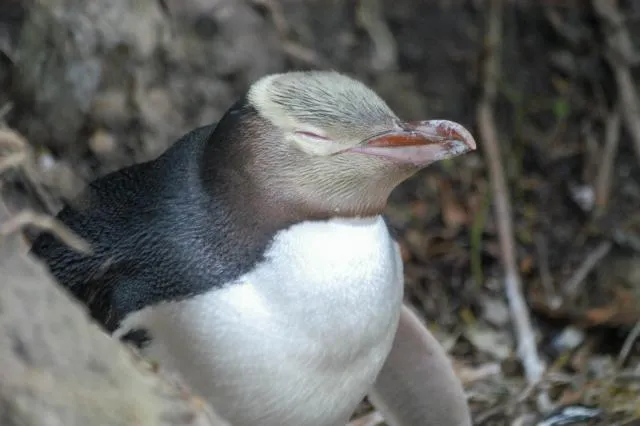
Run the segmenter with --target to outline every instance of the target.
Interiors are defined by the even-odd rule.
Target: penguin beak
[[[430,120],[425,121],[402,123],[400,130],[396,129],[379,134],[367,139],[358,145],[348,150],[349,151],[387,158],[395,162],[423,167],[434,162],[455,157],[476,149],[476,142],[468,130],[460,124],[445,120]]]

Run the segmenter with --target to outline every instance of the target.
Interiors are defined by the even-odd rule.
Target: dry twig
[[[521,282],[515,256],[516,248],[514,239],[511,209],[507,185],[503,170],[494,116],[493,106],[496,96],[499,71],[499,51],[501,43],[502,17],[503,0],[491,0],[489,3],[487,25],[485,36],[485,59],[483,65],[482,96],[477,108],[477,118],[482,144],[488,164],[494,197],[494,205],[498,228],[502,261],[505,272],[505,289],[518,341],[518,354],[522,362],[528,382],[533,385],[540,380],[545,368],[544,364],[538,354],[535,336],[528,309],[522,293]],[[539,399],[539,409],[546,410],[550,404],[547,395],[542,395]]]
[[[314,67],[323,68],[327,67],[327,61],[316,51],[297,42],[290,39],[291,28],[283,10],[280,2],[276,0],[251,0],[254,4],[265,8],[268,12],[277,34],[280,39],[283,52],[289,57]]]
[[[0,174],[1,174],[10,169],[16,168],[24,164],[28,160],[26,152],[22,151],[19,151],[0,157]]]
[[[359,0],[357,8],[357,21],[365,30],[368,34],[374,46],[374,54],[372,60],[372,67],[376,70],[381,71],[394,70],[397,66],[398,58],[397,45],[395,39],[385,20],[381,0]]]
[[[640,335],[640,321],[638,321],[628,335],[618,356],[617,363],[618,368],[622,368],[634,344],[637,340]]]
[[[542,287],[545,293],[545,298],[549,306],[556,307],[561,303],[560,297],[557,295],[550,270],[548,258],[548,250],[546,238],[541,234],[536,234],[535,239],[535,243],[538,260],[538,266]]]
[[[91,246],[58,220],[46,214],[41,214],[28,210],[24,210],[0,225],[0,235],[5,236],[21,230],[26,226],[31,225],[49,232],[73,249],[82,253],[91,253]],[[50,200],[45,190],[41,188],[31,162],[31,152],[28,142],[17,132],[7,129],[0,129],[0,148],[9,152],[0,157],[0,174],[10,168],[20,167],[29,181],[34,187],[45,204]]]
[[[617,155],[620,136],[620,113],[617,105],[610,113],[607,119],[605,130],[605,145],[601,157],[602,160],[598,168],[595,186],[595,199],[598,212],[602,212],[607,206],[609,200],[612,177],[616,154]]]
[[[640,100],[631,74],[630,65],[640,60],[640,56],[634,51],[629,33],[624,23],[624,18],[618,9],[617,0],[592,0],[592,5],[597,16],[600,20],[604,29],[606,45],[605,56],[614,73],[617,85],[622,117],[634,144],[636,154],[640,160],[640,119]]]
[[[44,205],[48,213],[53,214],[56,210],[55,203],[48,191],[42,186],[33,160],[33,156],[31,148],[25,138],[15,131],[8,129],[0,128],[0,149],[9,152],[0,156],[0,174],[10,168],[20,168],[39,199]]]
[[[64,243],[73,249],[81,253],[91,253],[91,247],[87,242],[78,236],[61,222],[50,216],[43,214],[39,214],[29,210],[25,210],[12,217],[0,226],[0,235],[8,235],[21,230],[25,226],[29,225],[37,227],[53,234]]]
[[[581,289],[581,285],[589,274],[604,258],[608,254],[612,247],[612,243],[609,241],[603,241],[588,255],[566,283],[562,287],[568,302],[570,303],[575,301]]]
[[[516,405],[521,404],[526,400],[537,390],[541,383],[541,381],[534,383],[530,383],[525,386],[524,389],[511,397],[505,402],[495,405],[479,413],[474,420],[475,420],[475,424],[483,424],[490,418],[498,414],[512,410]]]

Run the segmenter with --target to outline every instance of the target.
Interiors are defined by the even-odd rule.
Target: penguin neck
[[[283,137],[243,97],[227,111],[205,143],[200,169],[200,174],[206,190],[215,193],[216,198],[222,198],[231,209],[240,226],[249,228],[258,233],[273,233],[304,221],[319,221],[332,219],[369,218],[379,216],[383,210],[392,187],[385,188],[385,181],[362,183],[353,194],[333,192],[334,182],[329,178],[324,181],[320,178],[318,185],[295,181],[299,164],[310,160],[301,153],[288,151],[285,145],[272,142]],[[276,167],[289,168],[289,173],[273,176]],[[278,160],[278,164],[268,163]],[[355,201],[348,204],[345,200]]]
[[[209,207],[226,225],[234,229],[235,234],[245,235],[247,239],[258,241],[270,240],[275,233],[300,221],[286,206],[280,205],[262,190],[262,186],[256,182],[257,178],[246,164],[252,161],[254,151],[250,145],[252,141],[248,139],[257,131],[256,122],[257,114],[244,97],[228,110],[203,144],[198,169],[198,178],[202,186],[202,190],[214,202]]]

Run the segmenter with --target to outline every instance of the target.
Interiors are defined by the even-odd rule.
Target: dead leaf
[[[526,255],[520,262],[520,271],[524,274],[528,274],[532,271],[534,263],[534,258],[530,255]]]
[[[445,225],[448,228],[456,229],[469,222],[469,216],[464,208],[457,200],[449,182],[444,180],[440,182],[440,193],[442,217]]]
[[[477,324],[468,328],[465,330],[464,335],[477,349],[491,355],[498,360],[505,360],[510,356],[513,351],[513,342],[510,334],[505,330],[497,330],[482,324]]]

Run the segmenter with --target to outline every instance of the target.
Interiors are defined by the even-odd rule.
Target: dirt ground
[[[536,424],[540,425],[633,424],[640,416],[640,346],[635,341],[640,329],[640,113],[638,104],[640,49],[640,1],[415,0],[325,1],[271,0],[96,0],[51,0],[47,2],[8,0],[0,1],[0,120],[29,140],[30,166],[5,169],[5,193],[15,207],[53,212],[92,178],[128,164],[155,157],[186,130],[215,121],[254,79],[267,73],[291,69],[330,68],[354,75],[374,87],[404,119],[447,118],[473,129],[481,149],[458,159],[430,167],[395,191],[387,213],[401,243],[406,264],[407,294],[449,350],[464,381],[477,425]],[[501,157],[500,169],[508,185],[517,265],[540,356],[547,368],[539,383],[529,384],[517,351],[519,333],[515,328],[504,286],[504,247],[500,245],[500,220],[493,207],[496,199],[484,135],[479,131],[478,106],[492,81],[496,86],[496,101],[492,103]],[[499,48],[487,44],[487,29],[496,3],[501,6]],[[501,65],[498,75],[487,77],[485,64],[497,54]],[[541,392],[549,397],[552,405],[535,403]],[[6,155],[13,148],[0,146]]]

